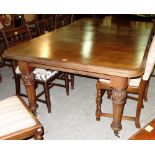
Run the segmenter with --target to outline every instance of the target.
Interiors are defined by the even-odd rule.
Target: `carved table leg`
[[[112,129],[113,129],[116,136],[118,136],[118,130],[119,132],[122,128],[121,122],[122,118],[123,111],[124,109],[124,105],[126,101],[126,95],[127,97],[126,90],[126,89],[128,85],[128,78],[115,77],[111,79],[112,83],[112,88],[113,86],[112,94],[113,110],[113,121],[111,125]]]
[[[23,82],[25,86],[26,91],[28,98],[29,102],[29,106],[32,112],[35,113],[37,108],[36,99],[36,95],[34,86],[35,82],[34,78],[34,74],[32,73],[33,69],[30,67],[27,66],[29,65],[25,62],[18,62],[19,68],[21,72],[21,77]]]
[[[101,104],[102,100],[101,102],[102,98],[101,100],[102,96],[101,89],[97,89],[97,93],[96,102],[96,120],[99,121],[100,121],[101,108]]]

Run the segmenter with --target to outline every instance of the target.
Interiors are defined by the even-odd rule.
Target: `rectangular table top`
[[[96,75],[103,74],[125,77],[134,77],[138,76],[142,74],[144,70],[144,59],[148,44],[151,39],[153,28],[153,24],[151,23],[132,21],[116,21],[111,18],[99,19],[93,19],[85,18],[53,31],[11,48],[7,49],[4,54],[5,58],[8,58],[16,60],[25,61],[31,63],[47,65],[55,67],[58,69],[60,68],[69,69],[74,73],[82,72],[95,73]]]

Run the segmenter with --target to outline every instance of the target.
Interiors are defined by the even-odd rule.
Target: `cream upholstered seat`
[[[127,95],[128,98],[133,99],[137,101],[138,100],[136,111],[136,115],[135,117],[127,116],[122,116],[123,119],[131,120],[135,121],[135,124],[137,128],[140,128],[140,117],[141,109],[143,105],[143,99],[147,100],[146,99],[146,95],[148,84],[149,79],[154,67],[155,61],[155,36],[154,36],[151,43],[150,47],[148,52],[146,63],[144,74],[140,77],[131,79],[129,79],[129,85],[126,91],[128,92],[126,93],[137,94],[138,96],[138,98],[136,98],[132,96]],[[111,117],[114,115],[107,113],[102,113],[101,109],[101,105],[103,92],[105,92],[107,89],[108,94],[108,98],[112,97],[111,96],[111,90],[112,90],[109,79],[99,79],[96,84],[97,93],[96,102],[96,120],[100,121],[100,116]]]
[[[135,87],[133,86],[138,87],[139,86],[141,79],[142,78],[133,78],[135,79],[130,79],[129,82],[129,86],[132,86]],[[106,79],[99,79],[100,82],[109,83],[110,83],[110,80]]]
[[[33,72],[35,76],[35,79],[42,81],[46,81],[58,73],[58,71],[47,70],[45,69],[35,68]],[[18,66],[16,68],[16,74],[21,74],[21,73]]]
[[[2,136],[22,129],[25,128],[32,126],[34,126],[36,123],[32,118],[30,114],[28,113],[27,112],[23,105],[21,104],[19,98],[15,96],[11,97],[10,97],[1,101],[0,102],[0,136]]]
[[[27,107],[23,100],[18,96],[13,96],[0,101],[0,139],[24,139],[33,136],[36,138],[34,139],[42,139],[42,135],[43,133],[41,124],[39,122],[32,113]]]
[[[41,80],[45,81],[52,77],[58,73],[58,71],[47,70],[45,69],[36,68],[33,72],[35,75],[35,79]]]

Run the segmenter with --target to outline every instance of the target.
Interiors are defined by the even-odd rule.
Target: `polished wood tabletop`
[[[142,74],[143,68],[143,60],[145,52],[149,39],[150,35],[152,31],[152,23],[138,22],[120,22],[112,21],[112,19],[102,20],[104,19],[82,19],[84,20],[77,21],[69,25],[56,30],[50,33],[43,35],[32,40],[7,50],[6,57],[17,60],[24,60],[28,62],[33,62],[51,65],[58,67],[63,67],[79,71],[90,72],[119,76],[131,77],[136,76]]]
[[[32,111],[36,112],[35,92],[32,71],[35,67],[39,67],[53,69],[68,72],[95,77],[101,78],[102,77],[108,77],[111,81],[111,86],[113,89],[112,97],[113,107],[113,117],[112,128],[116,134],[122,128],[121,124],[121,120],[124,106],[126,98],[126,89],[128,86],[128,77],[137,77],[143,74],[144,70],[147,50],[151,41],[152,36],[153,32],[153,24],[151,23],[132,21],[116,21],[109,17],[104,19],[90,19],[86,18],[75,22],[46,34],[28,41],[10,49],[6,50],[4,55],[6,59],[7,58],[17,60],[20,68],[29,100],[29,104]]]

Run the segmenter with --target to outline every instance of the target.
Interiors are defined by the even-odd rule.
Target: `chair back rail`
[[[26,41],[32,39],[32,37],[27,24],[25,25],[24,25],[20,27],[4,31],[4,30],[1,31],[6,45],[6,48],[9,48],[14,46],[18,44]]]
[[[66,25],[70,24],[73,20],[73,19],[72,15],[62,14],[59,14],[55,15],[55,28],[59,28]]]
[[[54,22],[53,18],[51,17],[48,19],[46,19],[41,21],[37,21],[36,23],[36,27],[39,35],[41,35],[51,31],[55,29]]]

